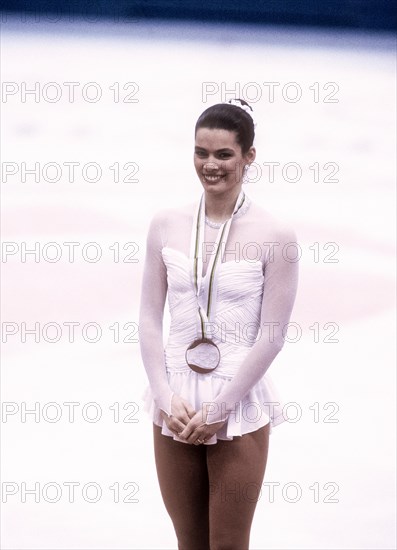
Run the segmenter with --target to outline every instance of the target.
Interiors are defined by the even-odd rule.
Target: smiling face
[[[194,163],[197,174],[204,188],[205,192],[228,193],[234,190],[238,193],[241,188],[243,175],[244,166],[251,163],[255,158],[255,148],[251,147],[245,155],[242,154],[241,146],[236,142],[236,132],[222,129],[211,129],[203,127],[197,129],[195,141]]]

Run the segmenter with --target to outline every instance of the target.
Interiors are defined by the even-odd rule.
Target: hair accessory
[[[226,103],[231,104],[241,108],[242,109],[250,115],[253,120],[254,125],[254,129],[256,129],[257,124],[254,119],[253,114],[253,110],[251,106],[244,100],[239,98],[234,98],[224,103]]]

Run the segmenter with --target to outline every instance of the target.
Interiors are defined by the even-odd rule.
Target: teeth
[[[204,178],[209,181],[213,181],[211,182],[217,181],[223,177],[224,176],[219,175],[215,176],[204,175]]]

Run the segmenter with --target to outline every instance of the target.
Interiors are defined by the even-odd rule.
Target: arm
[[[225,420],[230,412],[235,410],[236,405],[246,394],[264,375],[284,344],[283,328],[289,322],[296,295],[298,282],[298,262],[289,262],[286,253],[282,254],[284,245],[297,242],[295,232],[290,229],[282,229],[273,241],[281,244],[273,247],[274,254],[270,252],[266,259],[265,266],[264,288],[261,309],[261,316],[259,336],[234,377],[229,383],[225,385],[221,392],[208,408],[208,413],[205,424],[213,424]],[[293,257],[293,250],[292,246],[289,254]]]
[[[146,254],[142,281],[139,320],[139,337],[142,360],[148,377],[154,400],[157,406],[164,411],[167,415],[171,415],[171,402],[173,393],[169,385],[165,366],[163,340],[163,318],[165,301],[167,293],[167,277],[166,268],[162,259],[161,250],[163,245],[161,235],[161,215],[157,214],[151,221],[146,242]]]

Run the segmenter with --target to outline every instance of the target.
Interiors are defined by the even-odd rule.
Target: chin
[[[205,188],[208,189],[221,189],[225,190],[230,187],[230,185],[227,180],[224,179],[216,182],[211,182],[207,181],[200,176],[200,181]]]
[[[223,185],[217,184],[209,184],[206,182],[204,183],[202,183],[203,188],[205,191],[217,193],[215,192],[226,192],[228,191],[228,187]]]

